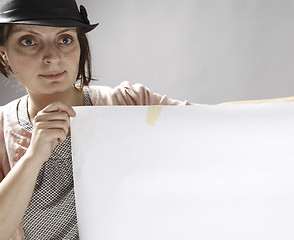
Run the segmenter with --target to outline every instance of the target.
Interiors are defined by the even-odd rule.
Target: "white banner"
[[[76,107],[77,116],[73,118],[71,123],[74,176],[78,222],[81,240],[95,239],[104,240],[235,240],[259,240],[294,239],[294,103],[272,103],[272,104],[176,106],[122,106]]]

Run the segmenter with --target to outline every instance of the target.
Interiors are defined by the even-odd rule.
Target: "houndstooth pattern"
[[[58,144],[47,161],[42,166],[38,175],[33,194],[22,221],[26,240],[63,239],[79,239],[75,203],[75,199],[73,177],[72,167],[71,144],[71,138],[69,137],[63,142]],[[27,98],[22,98],[18,107],[18,117],[20,125],[28,131],[32,131],[33,128],[28,116],[27,105]],[[88,90],[84,87],[84,105],[88,106],[92,105]]]

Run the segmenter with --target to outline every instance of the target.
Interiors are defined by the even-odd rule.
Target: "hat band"
[[[36,20],[47,19],[64,19],[71,20],[79,22],[83,24],[88,24],[83,21],[81,16],[78,11],[73,11],[69,9],[65,8],[60,8],[52,10],[48,9],[16,9],[0,13],[0,23],[22,22],[24,21],[33,20],[38,21]]]

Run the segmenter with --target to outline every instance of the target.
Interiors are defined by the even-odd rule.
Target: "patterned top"
[[[72,167],[71,144],[71,138],[67,137],[65,141],[58,144],[52,152],[50,157],[42,166],[38,175],[33,194],[22,221],[26,240],[37,239],[79,239],[75,203],[74,185]],[[22,98],[18,107],[18,119],[21,126],[28,131],[32,132],[33,127],[29,119],[27,108],[27,98]],[[88,90],[84,87],[84,105],[88,106],[92,105]]]

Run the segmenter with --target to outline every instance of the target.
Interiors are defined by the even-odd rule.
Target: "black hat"
[[[99,24],[90,24],[85,7],[81,5],[79,10],[75,0],[0,0],[0,24],[14,23],[15,24],[25,24],[46,26],[61,27],[79,27],[83,28],[87,32],[92,30]]]

